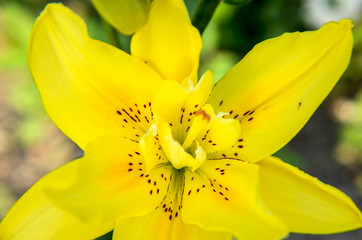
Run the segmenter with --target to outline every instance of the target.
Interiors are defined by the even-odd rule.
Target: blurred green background
[[[337,187],[349,195],[362,210],[362,22],[362,0],[250,0],[238,5],[220,4],[211,22],[203,34],[203,48],[201,58],[200,74],[209,69],[214,73],[215,79],[219,78],[259,42],[286,32],[313,30],[318,28],[328,21],[349,18],[354,19],[355,27],[353,31],[355,40],[354,49],[350,65],[343,77],[330,95],[299,134],[284,148],[276,155],[325,182]],[[33,23],[48,1],[34,0],[0,0],[0,220],[14,203],[35,181],[48,172],[70,160],[78,157],[82,154],[76,146],[53,125],[44,112],[40,99],[27,67],[27,45]],[[60,1],[72,9],[84,19],[92,37],[107,42],[104,26],[98,14],[87,0],[72,0],[70,1]],[[288,239],[292,240],[323,239],[362,239],[362,230],[327,236],[292,234]],[[185,0],[191,15],[196,6],[197,0]],[[120,36],[126,51],[129,51],[129,37]],[[110,239],[110,233],[101,239]]]

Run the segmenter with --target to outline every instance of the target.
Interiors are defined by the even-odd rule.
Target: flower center
[[[149,170],[159,164],[170,162],[174,168],[179,169],[187,167],[194,171],[200,167],[204,163],[207,158],[207,154],[223,150],[232,146],[237,141],[240,131],[240,126],[238,121],[233,119],[226,119],[222,117],[226,114],[219,114],[215,116],[213,109],[210,104],[205,104],[202,108],[196,111],[186,134],[183,141],[176,141],[174,137],[170,124],[161,118],[157,118],[156,123],[154,123],[146,134],[142,138],[140,142],[142,152],[146,161],[146,166]],[[166,162],[161,160],[166,158]],[[177,127],[172,130],[177,130]]]
[[[206,161],[208,153],[212,153],[229,148],[237,141],[240,133],[240,125],[238,120],[223,118],[229,114],[221,113],[215,115],[212,105],[206,103],[212,87],[212,77],[211,73],[206,73],[201,79],[197,86],[185,88],[172,81],[166,81],[158,94],[152,104],[155,115],[155,121],[148,131],[140,140],[140,147],[146,163],[146,168],[150,170],[157,165],[171,163],[175,169],[190,168],[193,172],[200,167]]]
[[[176,169],[180,169],[184,167],[189,167],[194,171],[203,164],[206,159],[206,152],[204,151],[197,138],[201,131],[210,124],[211,117],[210,112],[212,109],[210,105],[206,105],[203,109],[196,111],[193,120],[186,137],[182,145],[178,142],[173,139],[171,130],[168,124],[164,122],[160,124],[158,135],[159,141],[162,148],[165,154],[169,160]]]

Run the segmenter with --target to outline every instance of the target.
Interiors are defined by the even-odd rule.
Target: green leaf
[[[251,0],[224,0],[223,2],[227,4],[243,4],[253,1]]]

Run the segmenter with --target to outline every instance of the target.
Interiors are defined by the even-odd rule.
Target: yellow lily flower
[[[114,27],[123,34],[130,35],[134,33],[146,23],[150,4],[150,0],[92,0],[93,5],[102,17],[106,20]]]
[[[317,31],[289,33],[260,43],[236,65],[213,87],[212,72],[206,72],[197,83],[197,73],[201,41],[198,31],[191,24],[182,0],[154,0],[151,5],[148,22],[132,36],[131,55],[109,45],[89,38],[84,22],[69,9],[60,4],[49,4],[38,19],[33,29],[29,51],[29,65],[41,95],[46,111],[58,127],[85,151],[84,157],[73,161],[43,177],[16,203],[0,224],[0,239],[94,239],[114,229],[113,239],[192,239],[231,240],[233,235],[239,239],[281,239],[291,232],[324,234],[351,230],[362,227],[362,215],[350,198],[336,188],[322,183],[305,173],[270,155],[285,145],[303,126],[336,83],[348,65],[353,43],[351,30],[354,25],[348,20],[328,23]]]

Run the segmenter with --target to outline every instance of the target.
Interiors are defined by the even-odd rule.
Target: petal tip
[[[351,29],[354,27],[353,21],[350,19],[342,19],[338,21],[339,24],[343,26],[347,27]]]
[[[60,8],[64,8],[65,6],[61,3],[48,3],[45,7],[43,13],[47,13],[49,11],[57,11],[54,9]]]

